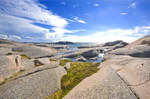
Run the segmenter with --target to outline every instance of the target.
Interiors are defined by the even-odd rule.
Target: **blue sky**
[[[133,41],[145,35],[150,34],[150,0],[0,0],[0,38],[13,40],[20,41],[33,42],[31,41],[38,42],[63,41],[86,42],[97,42],[101,43],[109,41],[119,40],[123,40],[129,42]]]

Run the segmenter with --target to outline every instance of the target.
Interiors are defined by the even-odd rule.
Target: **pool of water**
[[[67,51],[58,53],[55,55],[58,56],[56,55],[60,56],[64,56],[72,53],[73,55],[74,51],[75,53],[77,49],[78,51],[78,47],[84,45],[89,45],[89,43],[77,43],[75,44],[70,44],[68,45],[69,47]],[[91,62],[100,63],[102,61],[104,54],[105,53],[99,53],[99,55],[94,59],[86,59],[86,62]],[[77,60],[74,58],[69,58],[74,62]]]
[[[102,62],[104,54],[102,53],[101,53],[94,59],[86,59],[85,63],[86,62],[93,62],[98,63]],[[74,62],[76,62],[76,59],[74,58],[69,58]]]

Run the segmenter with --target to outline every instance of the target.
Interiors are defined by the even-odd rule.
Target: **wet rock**
[[[81,53],[82,56],[86,58],[90,58],[98,56],[99,52],[100,51],[94,50],[91,50]]]

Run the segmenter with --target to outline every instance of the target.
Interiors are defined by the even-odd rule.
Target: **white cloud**
[[[97,7],[100,5],[97,3],[95,3],[94,6]]]
[[[10,34],[9,39],[14,40],[21,40],[21,37],[16,35],[11,35]]]
[[[74,20],[80,23],[85,24],[86,24],[86,22],[78,17],[74,17]]]
[[[66,2],[61,2],[61,4],[65,6],[66,4]]]
[[[130,8],[136,8],[136,2],[134,2],[132,3],[127,7]]]
[[[137,39],[150,33],[150,26],[141,26],[143,27],[136,26],[135,28],[131,29],[111,29],[104,31],[94,33],[89,35],[83,36],[78,36],[74,35],[76,36],[70,35],[66,36],[60,40],[68,40],[78,42],[97,42],[102,43],[110,41],[119,40],[123,40],[127,42],[131,42]]]
[[[119,13],[122,15],[127,15],[129,13],[121,12],[123,13]]]
[[[21,38],[21,37],[16,35],[12,35],[0,34],[0,38],[3,39],[16,40],[20,40]]]
[[[65,34],[63,33],[70,31],[64,28],[69,24],[67,20],[66,19],[54,14],[48,10],[46,8],[44,5],[40,4],[34,0],[1,0],[0,3],[0,19],[4,19],[2,20],[0,20],[0,32],[2,32],[6,34],[10,34],[14,33],[20,35],[27,33],[42,33],[43,35],[47,35],[47,33],[55,34],[59,35],[60,34]],[[35,25],[34,23],[38,23],[48,25],[53,27],[53,32],[50,32],[49,29]],[[62,31],[63,30],[65,31]]]
[[[8,36],[3,34],[0,34],[0,39],[8,39]]]

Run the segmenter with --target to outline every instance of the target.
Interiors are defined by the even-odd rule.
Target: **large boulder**
[[[43,99],[47,97],[48,96],[50,96],[58,90],[60,89],[61,78],[66,72],[63,67],[52,65],[48,64],[50,65],[46,65],[35,68],[32,70],[28,71],[8,82],[2,85],[1,84],[0,91],[0,99]]]
[[[90,58],[98,56],[99,52],[98,50],[93,49],[91,50],[86,51],[80,54],[82,55],[82,56],[86,58]]]
[[[26,55],[27,56],[31,58],[38,58],[43,57],[47,57],[51,56],[56,53],[56,51],[50,48],[41,47],[33,46],[16,46],[18,47],[14,47],[13,46],[12,51],[17,52],[20,54]]]
[[[6,79],[13,75],[14,74],[22,69],[23,69],[21,58],[20,56],[16,55],[11,55],[7,56],[0,56],[0,82],[1,82]]]

